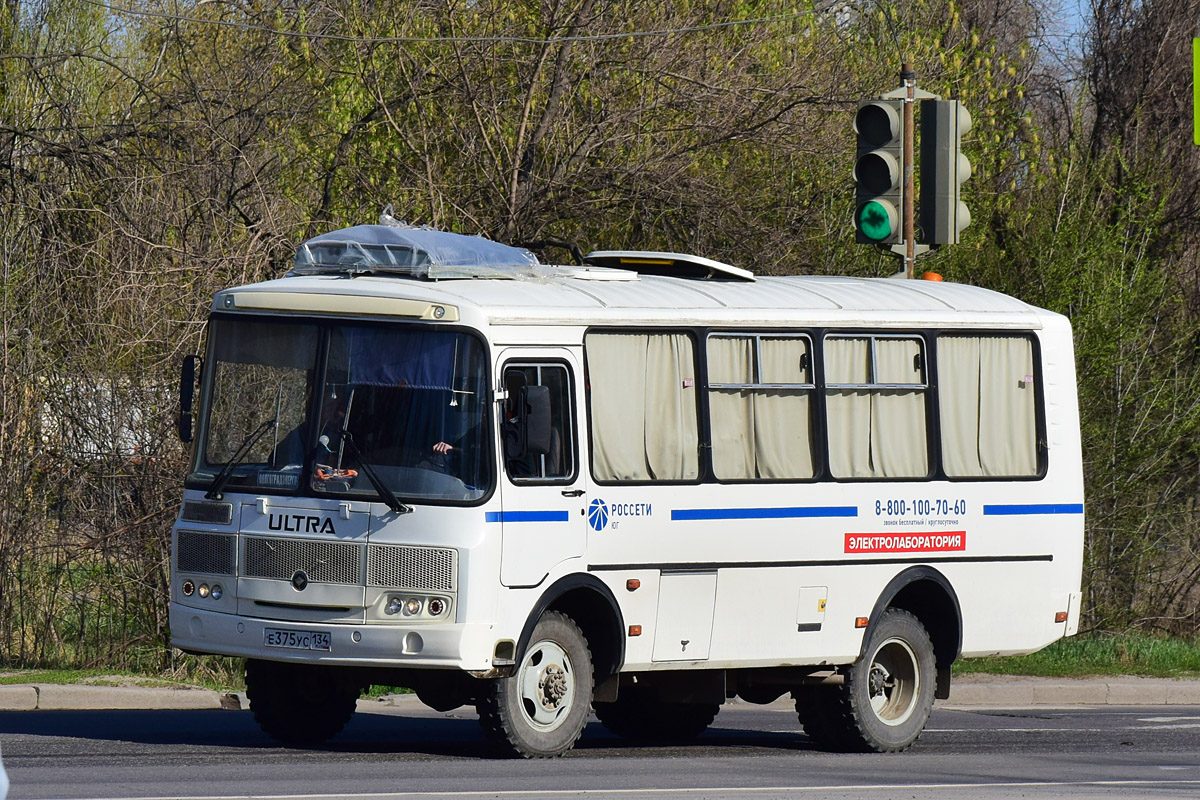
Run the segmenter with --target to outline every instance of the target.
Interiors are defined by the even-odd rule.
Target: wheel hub
[[[539,691],[542,697],[544,707],[548,709],[556,708],[566,695],[569,689],[566,675],[560,666],[556,664],[551,664],[543,672],[539,680]]]
[[[867,678],[868,700],[877,718],[886,725],[893,726],[902,725],[916,710],[920,685],[919,672],[916,656],[908,643],[896,636],[886,640],[875,652]]]
[[[890,680],[886,672],[877,667],[871,671],[869,681],[869,688],[871,696],[878,696],[886,693],[886,691],[894,687],[894,682]]]

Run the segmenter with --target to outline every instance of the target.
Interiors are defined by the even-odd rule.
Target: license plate
[[[264,636],[264,645],[269,647],[323,651],[331,651],[331,633],[321,631],[298,631],[282,629],[266,628]]]

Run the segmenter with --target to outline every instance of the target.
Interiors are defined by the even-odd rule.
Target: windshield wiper
[[[222,500],[221,490],[233,471],[243,460],[256,443],[270,430],[275,428],[277,424],[275,418],[270,418],[261,423],[256,429],[249,434],[215,478],[204,496],[210,500]]]
[[[403,514],[412,512],[413,508],[403,503],[391,489],[378,477],[370,463],[366,460],[361,450],[354,441],[351,433],[345,429],[336,433],[363,469],[369,481],[388,507],[395,512]]]

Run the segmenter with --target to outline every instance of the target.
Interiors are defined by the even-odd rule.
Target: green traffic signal
[[[857,154],[853,174],[856,185],[856,201],[853,219],[858,243],[891,244],[900,241],[903,235],[898,210],[904,205],[904,138],[903,117],[904,101],[897,99],[880,99],[860,102],[854,121],[854,129],[857,135]]]
[[[857,230],[864,236],[873,242],[882,243],[897,233],[899,225],[898,215],[894,206],[889,202],[882,200],[871,200],[860,206],[857,211],[855,221]]]

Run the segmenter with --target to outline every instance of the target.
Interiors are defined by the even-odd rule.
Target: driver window
[[[505,469],[512,482],[553,482],[569,480],[575,473],[575,462],[573,428],[574,423],[570,376],[567,365],[555,363],[509,363],[504,370],[504,383],[508,399],[505,403],[501,423]],[[548,393],[550,434],[545,453],[535,452],[525,446],[526,438],[518,405],[524,387],[545,387]]]

